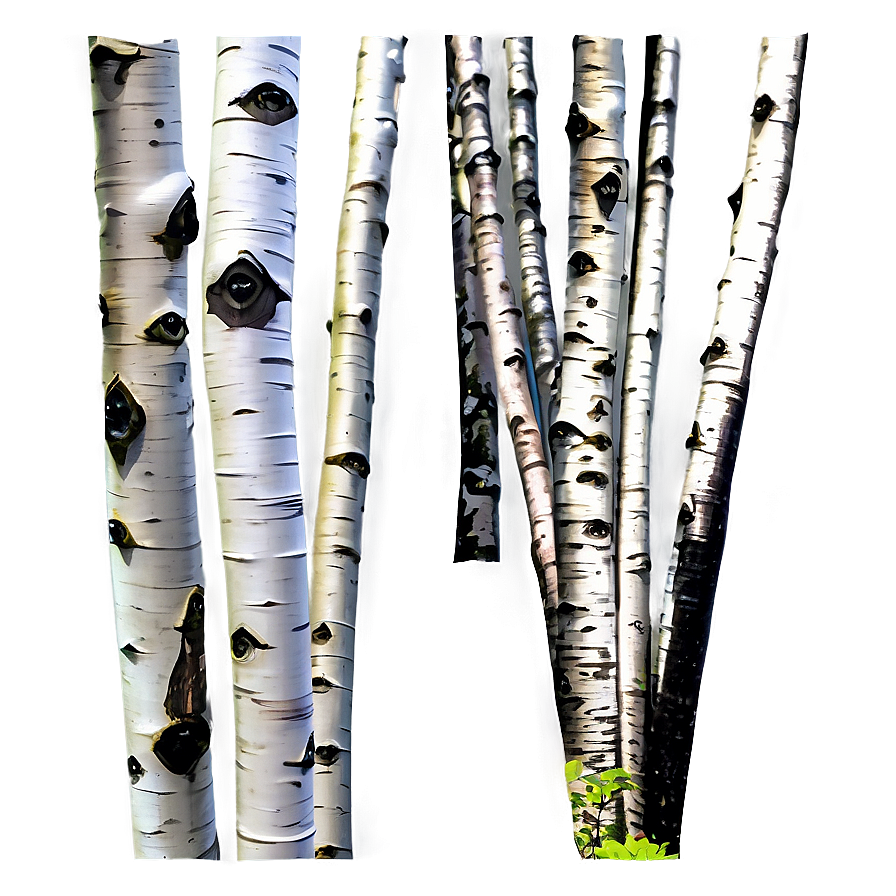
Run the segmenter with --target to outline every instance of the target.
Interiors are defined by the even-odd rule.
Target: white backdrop
[[[882,212],[892,200],[890,95],[878,35],[893,27],[867,5],[756,3],[736,9],[710,4],[470,4],[455,13],[344,1],[312,10],[297,3],[222,3],[203,9],[186,4],[129,9],[97,3],[22,10],[5,55],[5,264],[14,271],[3,344],[4,610],[7,631],[2,812],[9,866],[51,885],[146,894],[176,885],[213,893],[260,892],[278,882],[304,893],[530,893],[600,887],[629,892],[821,892],[869,886],[892,846],[892,611],[891,285],[881,267],[893,227]],[[303,34],[300,104],[298,257],[294,331],[301,461],[308,522],[315,513],[326,404],[327,334],[358,40],[362,33],[408,34],[377,352],[376,405],[361,570],[353,744],[356,859],[353,863],[235,864],[232,722],[227,631],[201,352],[200,273],[202,236],[190,252],[192,354],[209,629],[208,646],[217,814],[225,863],[135,864],[131,858],[128,791],[107,550],[104,494],[97,233],[86,34],[141,41],[180,40],[186,159],[204,215],[215,54],[214,34]],[[706,339],[727,254],[731,215],[726,200],[743,173],[761,35],[810,32],[795,172],[779,238],[779,256],[757,351],[700,707],[685,818],[682,861],[644,868],[580,862],[575,851],[522,493],[507,436],[502,433],[502,563],[452,565],[458,464],[457,385],[445,125],[443,33],[460,30],[484,34],[497,135],[506,119],[501,38],[511,33],[535,34],[544,215],[558,312],[565,273],[568,149],[564,129],[571,88],[573,33],[624,37],[628,80],[627,157],[636,164],[645,34],[664,30],[681,38],[682,65],[664,334],[654,440],[654,559],[659,589],[668,556]],[[508,228],[510,268],[517,257]]]

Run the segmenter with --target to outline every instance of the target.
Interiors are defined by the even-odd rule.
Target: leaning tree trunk
[[[670,843],[670,852],[679,852],[682,815],[700,685],[710,627],[711,615],[725,537],[731,484],[747,398],[753,353],[776,254],[776,238],[791,175],[807,36],[764,39],[753,108],[746,169],[742,182],[729,200],[734,213],[729,264],[721,281],[715,323],[701,361],[704,373],[694,424],[686,443],[690,451],[677,527],[674,564],[670,571],[671,593],[665,610],[670,631],[660,680],[648,754],[645,829],[653,840]]]
[[[108,526],[124,702],[135,855],[140,858],[218,858],[209,749],[211,713],[207,702],[204,645],[204,598],[192,438],[192,398],[186,333],[187,261],[184,246],[197,238],[198,226],[191,182],[183,167],[177,42],[144,46],[101,37],[89,39],[97,156],[96,195],[100,221],[100,308],[102,312]]]
[[[272,38],[219,38],[212,141],[207,237],[203,280],[207,305],[204,329],[207,379],[228,600],[236,722],[237,839],[239,859],[311,858],[313,854],[313,736],[305,530],[297,453],[290,337],[295,217],[295,162],[300,38]]]
[[[617,572],[618,592],[618,641],[621,762],[638,788],[623,794],[626,824],[631,832],[642,830],[644,798],[644,761],[649,727],[651,634],[650,599],[651,566],[649,532],[649,464],[651,425],[660,343],[665,280],[669,206],[672,198],[673,150],[678,86],[679,46],[675,37],[653,36],[647,38],[638,169],[639,185],[633,254],[633,283],[630,297],[626,354],[621,394]]]
[[[313,665],[318,741],[316,756],[316,816],[318,828],[315,855],[319,858],[351,858],[351,721],[355,622],[361,552],[362,519],[370,464],[369,457],[374,385],[374,353],[381,281],[382,252],[388,233],[385,217],[390,190],[391,167],[398,136],[397,123],[399,88],[404,79],[403,38],[364,37],[359,50],[355,99],[351,123],[348,173],[338,240],[335,300],[331,329],[331,356],[326,437],[313,549],[312,619]]]
[[[617,693],[614,505],[613,404],[618,316],[623,277],[628,168],[623,152],[624,76],[621,40],[577,36],[574,41],[575,72],[572,103],[566,128],[571,150],[569,236],[564,342],[559,409],[549,434],[554,458],[555,511],[560,581],[559,628],[557,646],[559,712],[567,759],[582,761],[587,773],[619,767],[619,723]]]
[[[545,243],[546,231],[540,216],[541,203],[538,190],[538,161],[536,111],[537,86],[534,74],[531,37],[512,37],[504,40],[508,76],[509,144],[513,176],[512,201],[518,234],[521,274],[521,297],[540,403],[542,432],[546,433],[552,420],[560,372],[560,358],[547,264]],[[547,451],[547,439],[543,438]]]
[[[497,388],[484,303],[477,277],[471,235],[470,192],[461,160],[463,151],[462,121],[455,109],[457,90],[453,66],[448,59],[447,73],[448,95],[448,131],[452,205],[452,232],[460,391],[460,420],[461,466],[456,532],[454,562],[473,560],[499,561],[499,503],[501,486],[499,469]]]
[[[520,331],[521,312],[515,302],[512,288],[507,278],[503,251],[502,218],[497,211],[497,169],[500,159],[494,149],[489,118],[488,79],[481,69],[481,38],[454,35],[448,39],[447,52],[453,63],[456,86],[455,110],[462,120],[463,144],[459,163],[466,171],[471,199],[471,235],[478,278],[485,304],[494,364],[524,490],[532,535],[532,557],[541,591],[552,663],[556,628],[557,584],[551,481],[527,378],[525,350]]]

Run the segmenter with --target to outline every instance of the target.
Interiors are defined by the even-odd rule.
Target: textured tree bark
[[[457,89],[452,65],[448,65],[448,133],[452,202],[452,230],[460,389],[461,467],[454,562],[472,560],[499,561],[499,506],[500,490],[497,387],[483,297],[478,283],[471,236],[470,191],[461,160],[463,149],[462,121],[455,108]]]
[[[624,76],[621,40],[577,36],[573,42],[575,65],[573,99],[566,128],[571,150],[569,244],[561,385],[557,418],[549,431],[554,460],[555,509],[560,585],[557,651],[558,673],[558,704],[567,760],[581,760],[588,774],[619,767],[619,721],[616,682],[617,678],[614,505],[615,464],[612,426],[617,327],[623,275],[628,168],[623,152]]]
[[[199,232],[191,183],[183,164],[177,43],[142,45],[95,36],[89,41],[96,148],[96,196],[100,222],[100,308],[102,312],[107,494],[111,564],[124,702],[135,856],[139,858],[218,858],[209,745],[211,714],[207,701],[204,647],[204,599],[192,439],[192,400],[187,335],[186,247]]]
[[[325,448],[313,548],[312,613],[312,663],[318,738],[315,771],[317,835],[315,855],[319,858],[351,858],[351,720],[355,623],[366,482],[371,469],[369,458],[374,384],[374,353],[381,281],[382,252],[388,233],[385,217],[390,188],[392,158],[396,147],[399,88],[404,79],[404,38],[364,37],[359,50],[355,99],[351,123],[348,173],[339,232],[334,309],[331,327],[330,383]]]
[[[541,413],[542,432],[546,434],[553,419],[560,371],[560,359],[545,248],[546,230],[541,220],[541,203],[538,190],[538,161],[536,111],[537,86],[534,74],[531,37],[514,37],[505,39],[504,43],[508,72],[509,144],[513,177],[513,209],[518,232],[521,273],[521,298],[525,316],[530,350],[537,382]],[[548,444],[546,436],[543,440],[547,454]]]
[[[716,586],[725,538],[731,483],[749,386],[752,358],[776,254],[776,238],[791,175],[807,36],[764,39],[752,114],[746,170],[741,184],[729,200],[734,213],[729,263],[719,286],[718,307],[708,346],[701,358],[704,374],[694,423],[686,444],[691,452],[683,489],[664,624],[668,633],[648,752],[645,830],[654,840],[670,842],[670,853],[679,851],[682,815],[698,700]]]
[[[463,141],[460,162],[466,172],[471,196],[471,230],[477,274],[485,303],[490,339],[500,394],[513,442],[524,490],[532,535],[532,556],[540,587],[553,666],[553,646],[556,632],[557,576],[550,475],[526,375],[526,358],[520,330],[521,311],[516,304],[511,286],[507,279],[503,250],[502,219],[497,210],[497,170],[499,158],[494,149],[489,118],[488,79],[481,69],[481,38],[455,35],[447,40],[447,52],[454,69],[457,92],[455,108],[462,121]]]
[[[300,39],[295,37],[245,38],[219,38],[213,125],[208,218],[203,282],[207,304],[204,329],[207,378],[229,613],[236,724],[237,840],[240,859],[310,858],[313,854],[313,741],[306,541],[297,451],[290,338],[295,216],[295,160]]]
[[[633,282],[630,296],[626,353],[621,392],[617,566],[620,734],[622,767],[631,774],[638,789],[623,793],[626,824],[631,832],[642,830],[646,736],[649,729],[651,653],[649,504],[649,467],[651,422],[661,337],[662,309],[665,285],[667,230],[672,191],[674,134],[678,87],[679,47],[675,37],[655,36],[647,37],[638,168],[639,185],[633,254]]]

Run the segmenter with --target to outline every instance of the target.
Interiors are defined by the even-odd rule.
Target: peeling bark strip
[[[462,119],[455,109],[458,90],[453,66],[448,58],[447,74],[448,92],[448,132],[452,203],[452,231],[460,390],[461,467],[454,562],[472,560],[499,561],[499,502],[501,485],[499,472],[497,387],[483,297],[479,286],[471,236],[470,193],[462,162],[463,146]]]
[[[652,839],[670,842],[670,853],[679,851],[682,815],[699,692],[710,627],[712,608],[725,538],[731,484],[748,391],[752,359],[776,253],[776,239],[791,174],[807,40],[807,34],[796,37],[764,39],[750,126],[750,137],[741,197],[732,230],[730,259],[720,285],[716,318],[703,359],[704,373],[695,419],[688,442],[691,452],[685,479],[662,628],[666,632],[657,700],[647,758],[647,804],[643,826]]]
[[[317,723],[315,783],[317,832],[315,856],[319,858],[351,858],[351,720],[355,621],[361,553],[362,518],[367,484],[373,400],[374,353],[381,280],[382,253],[386,234],[385,214],[390,190],[391,164],[398,137],[397,124],[399,90],[404,78],[403,53],[405,38],[363,37],[359,51],[355,99],[351,123],[347,182],[338,237],[336,284],[331,333],[330,383],[325,447],[313,546],[312,619],[312,657]]]
[[[236,726],[237,846],[240,859],[312,858],[313,852],[313,776],[300,763],[313,732],[306,540],[296,438],[290,334],[296,201],[295,166],[300,39],[296,37],[218,38],[208,217],[203,281],[207,303],[204,325],[206,366],[228,600]]]
[[[512,197],[515,220],[518,229],[521,272],[521,299],[525,314],[529,344],[537,382],[541,411],[542,432],[546,433],[553,418],[560,371],[560,358],[547,264],[545,243],[546,231],[540,216],[541,203],[538,190],[538,162],[536,112],[537,87],[534,75],[531,37],[512,37],[504,40],[508,74],[509,144],[513,177]],[[549,449],[546,436],[543,440],[546,453]]]
[[[541,590],[552,662],[556,627],[557,586],[551,481],[527,379],[525,353],[520,330],[520,312],[507,277],[503,251],[502,220],[497,210],[497,169],[499,158],[494,149],[489,118],[488,79],[482,72],[480,37],[456,36],[447,38],[447,52],[454,69],[457,92],[455,110],[462,120],[463,144],[459,162],[466,172],[471,200],[471,233],[479,284],[485,303],[492,351],[501,399],[504,406],[524,490],[532,535],[532,557]]]
[[[110,553],[126,725],[126,748],[119,770],[130,778],[135,856],[139,858],[218,858],[209,747],[210,717],[206,700],[201,552],[196,505],[189,356],[186,344],[186,244],[195,240],[197,225],[191,185],[183,164],[177,42],[143,45],[93,36],[89,41],[96,147],[96,196],[100,222],[100,272],[105,400],[106,471]]]
[[[639,185],[633,254],[633,284],[630,297],[626,354],[621,397],[617,572],[618,590],[618,685],[620,712],[621,767],[629,772],[639,789],[623,792],[626,823],[630,833],[642,830],[644,795],[644,764],[650,705],[650,614],[649,467],[651,424],[659,352],[665,280],[668,217],[672,194],[673,154],[678,85],[679,47],[675,37],[647,37],[638,169]]]
[[[612,424],[617,327],[623,271],[628,172],[623,153],[624,77],[621,40],[577,36],[574,41],[574,86],[567,128],[571,151],[570,177],[569,246],[561,385],[558,415],[549,433],[554,459],[555,510],[560,584],[557,654],[559,676],[558,705],[567,761],[580,760],[588,774],[619,767],[617,693],[614,502],[615,471]]]

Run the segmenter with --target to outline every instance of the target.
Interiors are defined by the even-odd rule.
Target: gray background
[[[894,24],[866,4],[561,4],[471,4],[454,12],[346,1],[313,9],[296,3],[220,3],[212,7],[26,6],[6,38],[5,272],[14,271],[3,341],[4,599],[5,620],[4,853],[33,882],[144,894],[175,886],[244,894],[278,885],[330,893],[538,893],[600,888],[629,892],[826,892],[873,883],[892,841],[891,717],[892,475],[884,454],[891,428],[892,285],[885,273],[892,198],[890,94],[880,39]],[[86,34],[98,32],[128,40],[180,39],[187,168],[204,218],[216,33],[302,33],[298,221],[294,324],[300,456],[309,524],[315,511],[326,404],[327,336],[357,48],[361,33],[408,34],[377,351],[376,400],[359,603],[353,752],[356,861],[338,865],[133,865],[118,673],[105,533],[97,232]],[[612,863],[590,868],[575,853],[522,493],[507,435],[502,432],[502,564],[452,565],[458,463],[457,386],[445,125],[443,33],[459,29],[484,34],[497,135],[504,133],[502,36],[535,34],[544,216],[558,313],[565,273],[568,148],[563,128],[571,90],[573,33],[624,37],[628,82],[627,155],[636,165],[644,35],[665,29],[682,40],[682,68],[664,336],[654,440],[654,557],[657,596],[667,564],[704,348],[726,259],[731,218],[726,199],[742,178],[761,36],[811,32],[792,189],[783,215],[778,259],[756,357],[701,701],[683,832],[683,861],[639,871]],[[201,352],[201,235],[190,253],[190,321],[207,597],[217,813],[224,858],[234,860],[233,755],[227,631]],[[507,229],[509,268],[517,256]]]

